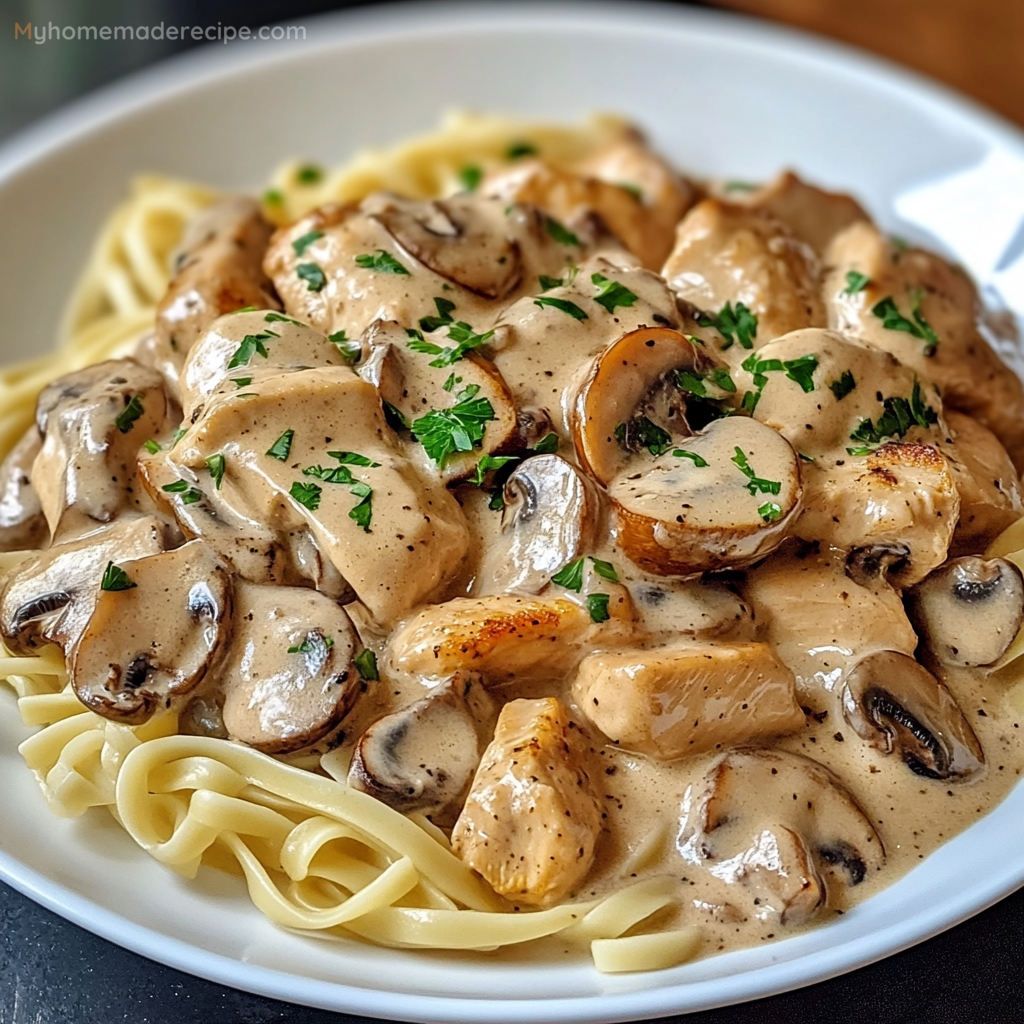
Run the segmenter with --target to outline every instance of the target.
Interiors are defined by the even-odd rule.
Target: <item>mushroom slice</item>
[[[456,598],[427,608],[407,620],[391,635],[386,660],[392,672],[412,678],[447,678],[460,669],[478,671],[489,685],[502,682],[560,678],[574,667],[592,645],[613,646],[628,640],[634,632],[632,606],[624,587],[602,580],[602,588],[614,595],[607,608],[609,619],[595,624],[585,605],[567,597],[500,595],[478,598]]]
[[[408,424],[432,411],[453,408],[473,387],[472,400],[490,403],[493,419],[487,421],[480,447],[452,453],[439,468],[428,459],[422,445],[411,446],[433,473],[438,471],[445,482],[454,482],[470,475],[481,457],[508,448],[516,442],[519,427],[516,409],[508,386],[492,362],[475,352],[470,352],[457,362],[454,375],[451,366],[433,367],[431,354],[410,350],[407,332],[396,323],[376,321],[367,333],[370,354],[359,374],[376,386],[383,401],[399,412]],[[457,387],[452,379],[453,375],[459,379]]]
[[[129,359],[111,360],[67,375],[47,387],[40,397],[36,416],[45,439],[32,468],[32,482],[54,538],[93,529],[127,509],[149,512],[153,508],[136,475],[136,455],[146,439],[161,435],[169,426],[167,397],[160,374]]]
[[[532,700],[515,700],[503,706],[492,741],[484,753],[465,804],[452,832],[452,850],[486,879],[495,891],[519,904],[549,906],[566,899],[585,878],[593,862],[596,842],[601,830],[602,816],[599,798],[588,771],[586,737],[570,719],[566,707],[555,697]]]
[[[55,545],[27,559],[6,576],[0,596],[0,632],[7,647],[16,653],[29,654],[47,643],[55,643],[69,655],[91,615],[108,562],[120,562],[156,554],[164,549],[164,526],[154,517],[125,517],[100,530],[75,541]]]
[[[632,418],[641,404],[669,374],[684,370],[703,378],[715,366],[683,333],[665,328],[641,328],[626,334],[604,350],[594,361],[575,395],[570,416],[570,426],[577,455],[584,468],[601,484],[606,485],[628,464],[630,454],[620,439],[625,426]],[[690,432],[684,422],[679,427],[685,434]]]
[[[607,490],[618,522],[618,542],[629,558],[643,570],[659,575],[694,575],[723,568],[747,566],[779,546],[800,503],[801,487],[797,456],[788,442],[772,429],[746,417],[737,416],[713,421],[704,431],[678,442],[652,460],[644,453],[611,482]]]
[[[175,387],[185,358],[197,339],[210,322],[223,314],[249,306],[264,309],[280,308],[270,280],[262,271],[261,263],[273,229],[262,217],[259,204],[249,197],[235,196],[224,199],[198,214],[189,224],[173,263],[175,274],[157,310],[156,331],[153,353],[156,364],[170,385]]]
[[[497,710],[475,673],[460,673],[408,707],[379,719],[357,741],[348,775],[349,785],[373,796],[402,813],[419,810],[434,815],[442,815],[456,804],[460,805],[479,763],[481,754],[492,732]]]
[[[354,657],[362,646],[347,613],[329,597],[305,588],[262,586],[239,581],[236,585],[233,641],[220,673],[224,694],[222,722],[230,737],[268,754],[287,753],[315,743],[340,724],[366,686],[354,665]]]
[[[861,659],[848,675],[841,692],[843,715],[859,736],[884,753],[897,752],[914,774],[934,779],[964,780],[978,773],[984,767],[985,759],[981,745],[949,690],[910,656],[886,650]]]
[[[663,648],[594,653],[582,660],[571,689],[581,710],[615,745],[665,761],[796,731],[806,722],[795,697],[794,676],[767,644],[698,642]]]
[[[600,513],[599,499],[592,484],[574,467],[556,454],[527,458],[510,476],[505,486],[501,533],[496,543],[487,547],[475,587],[478,594],[518,592],[537,594],[561,568],[590,549]]]
[[[375,193],[362,202],[362,212],[382,225],[406,251],[435,273],[487,299],[503,299],[518,283],[522,274],[520,250],[515,241],[509,237],[505,211],[507,203],[480,195],[459,195],[436,201],[408,200],[386,193]]]
[[[1002,658],[1024,623],[1024,586],[1020,570],[1012,563],[999,557],[987,560],[977,556],[964,556],[949,561],[935,570],[906,596],[908,611],[922,641],[942,664],[956,666],[992,666]]]
[[[128,576],[117,581],[117,588],[102,589],[69,664],[70,680],[79,699],[97,715],[135,726],[148,720],[159,707],[167,705],[196,688],[227,646],[231,631],[232,581],[226,565],[200,540],[169,551],[117,565]]]
[[[856,886],[885,863],[883,841],[853,797],[824,765],[800,755],[781,751],[741,747],[724,754],[709,769],[691,807],[684,804],[685,819],[681,834],[683,855],[724,882],[747,888],[752,899],[748,913],[762,920],[776,913],[784,924],[798,924],[810,917],[829,895],[828,875],[837,883]]]
[[[43,442],[37,427],[33,423],[0,465],[0,551],[15,551],[41,547],[48,538],[48,529],[38,496],[31,484],[31,468]]]

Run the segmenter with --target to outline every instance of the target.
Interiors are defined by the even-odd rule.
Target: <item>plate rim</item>
[[[531,0],[480,5],[467,2],[407,2],[331,12],[302,19],[317,35],[304,41],[258,41],[228,47],[202,46],[167,58],[87,94],[13,134],[0,147],[0,189],[42,160],[105,127],[159,104],[255,68],[290,60],[298,50],[338,51],[383,41],[461,30],[579,27],[580,11],[587,10],[587,30],[648,32],[655,29],[681,36],[705,35],[785,54],[792,59],[895,91],[904,101],[955,120],[977,136],[1024,157],[1024,132],[1008,120],[931,78],[851,46],[799,30],[728,11],[670,7],[645,0],[631,0],[628,11],[613,0],[544,3]],[[60,884],[0,849],[0,879],[30,899],[92,933],[154,961],[216,983],[300,1005],[436,1024],[540,1024],[554,1020],[571,1024],[602,1024],[736,1004],[782,993],[844,974],[899,952],[972,917],[1024,885],[1024,863],[1010,864],[972,888],[970,900],[960,894],[905,918],[883,933],[873,932],[842,944],[840,961],[824,972],[803,956],[731,976],[727,997],[684,998],[720,984],[723,979],[676,983],[645,990],[550,999],[486,999],[387,992],[255,966],[198,947],[137,924]]]

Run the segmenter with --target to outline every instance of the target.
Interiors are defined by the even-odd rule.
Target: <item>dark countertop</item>
[[[315,1024],[354,1024],[368,1019],[287,1005],[203,981],[143,959],[62,920],[6,886],[0,885],[0,1024]],[[896,956],[831,981],[769,999],[688,1016],[662,1019],[697,1024],[928,1024],[1019,1024],[1024,1017],[1024,894],[1022,890],[960,926]]]

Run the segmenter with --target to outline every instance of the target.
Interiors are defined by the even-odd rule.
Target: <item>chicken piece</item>
[[[585,716],[617,746],[666,761],[796,731],[804,725],[804,716],[794,697],[794,676],[766,643],[716,643],[704,641],[653,649],[593,653],[580,664],[571,690]]]
[[[32,467],[32,482],[54,540],[63,540],[94,529],[126,511],[149,513],[154,507],[138,479],[136,457],[145,440],[161,435],[170,425],[168,401],[160,374],[129,359],[106,361],[66,375],[45,388],[38,399],[37,422],[45,439]]]
[[[569,718],[566,707],[555,697],[534,700],[515,700],[503,706],[493,740],[484,753],[465,804],[452,832],[452,847],[458,856],[482,875],[498,893],[518,904],[549,906],[563,901],[583,882],[592,864],[602,819],[599,798],[587,769],[586,738]]]
[[[49,537],[49,531],[39,498],[31,484],[31,468],[43,442],[40,433],[34,422],[0,465],[0,550],[13,551],[41,547]]]
[[[678,298],[703,311],[704,319],[717,318],[726,330],[720,345],[725,361],[736,367],[754,350],[784,334],[802,328],[825,325],[826,314],[818,294],[819,263],[811,247],[797,238],[782,222],[766,212],[707,198],[691,209],[678,226],[674,248],[662,269],[662,275]],[[743,327],[743,309],[752,317],[751,325]],[[742,323],[730,331],[731,313]]]
[[[556,679],[567,674],[594,645],[615,646],[628,641],[634,631],[632,605],[625,587],[600,579],[600,588],[610,596],[607,620],[595,622],[585,605],[568,597],[500,595],[478,598],[458,598],[424,609],[401,625],[393,634],[388,645],[387,662],[391,672],[413,678],[430,679],[446,678],[462,668],[478,672],[489,685],[514,679],[518,681]]]
[[[947,409],[944,413],[950,437],[941,449],[949,462],[960,497],[960,513],[951,548],[953,555],[984,551],[991,541],[1014,522],[1024,516],[1024,507],[1019,480],[1009,455],[996,436],[976,420],[955,410]]]
[[[173,392],[185,358],[198,337],[215,318],[250,305],[260,309],[276,309],[280,307],[269,280],[260,268],[273,227],[262,219],[259,204],[249,197],[235,196],[223,200],[198,214],[189,225],[173,262],[175,274],[157,310],[155,339],[150,349],[151,357]]]
[[[897,246],[870,224],[862,222],[852,225],[833,240],[825,260],[829,269],[823,288],[829,323],[895,355],[900,361],[940,388],[944,404],[974,417],[998,437],[1019,470],[1024,467],[1024,385],[981,335],[978,324],[980,301],[974,285],[963,270],[924,250]],[[858,289],[851,286],[851,274],[868,278]]]

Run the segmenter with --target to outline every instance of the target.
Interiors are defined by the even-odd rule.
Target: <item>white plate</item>
[[[231,187],[257,188],[280,159],[297,154],[333,165],[362,144],[392,142],[434,124],[453,105],[571,120],[595,109],[618,110],[643,124],[666,154],[695,173],[757,179],[789,164],[819,182],[856,191],[887,228],[953,251],[985,285],[990,299],[1024,314],[1024,140],[1008,125],[940,88],[879,62],[803,36],[722,15],[633,3],[608,6],[388,7],[309,21],[307,42],[212,48],[180,58],[79,103],[24,134],[0,153],[2,358],[23,357],[48,346],[64,298],[95,230],[134,172],[156,170]],[[737,1002],[819,981],[898,951],[962,920],[1024,884],[1024,787],[891,888],[836,922],[807,935],[658,973],[603,978],[584,963],[499,962],[498,958],[407,953],[319,941],[278,930],[252,909],[239,883],[211,871],[187,885],[141,853],[101,811],[72,822],[53,819],[14,748],[25,735],[7,693],[0,700],[0,877],[45,906],[107,939],[169,965],[241,989],[324,1008],[417,1021],[590,1022],[635,1019]]]

